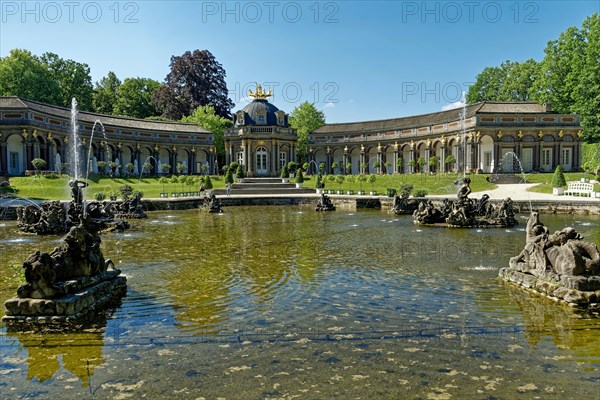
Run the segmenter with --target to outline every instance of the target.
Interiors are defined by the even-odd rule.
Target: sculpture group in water
[[[413,199],[414,200],[409,200],[409,197],[412,191],[413,187],[412,185],[402,184],[400,187],[400,194],[394,196],[393,204],[390,212],[398,215],[407,214],[411,214],[417,209],[418,205],[418,201]]]
[[[141,194],[126,190],[122,190],[123,196],[123,201],[116,202],[102,201],[104,202],[93,201],[85,203],[83,200],[82,189],[87,186],[86,182],[75,180],[69,182],[72,200],[66,205],[58,201],[46,201],[39,206],[29,205],[17,208],[17,226],[21,232],[34,233],[41,235],[50,234],[65,234],[72,227],[78,224],[80,215],[89,213],[99,226],[100,230],[122,231],[129,228],[129,223],[123,219],[142,218],[146,217],[141,200]]]
[[[318,201],[316,206],[315,211],[321,212],[328,211],[334,211],[337,209],[336,208],[331,201],[329,197],[322,193],[321,192],[321,197]]]
[[[204,199],[203,206],[203,210],[208,212],[211,213],[221,213],[223,212],[221,203],[220,199],[217,199],[215,193],[211,190],[209,194],[205,194]]]
[[[101,240],[99,233],[105,226],[103,215],[103,207],[98,203],[91,203],[84,207],[81,189],[86,186],[83,182],[73,181],[71,185],[73,198],[66,213],[66,218],[72,225],[60,244],[50,252],[36,251],[27,258],[23,264],[26,282],[17,288],[17,297],[5,302],[6,315],[2,319],[10,330],[44,329],[57,330],[71,329],[85,319],[96,316],[103,307],[119,299],[126,293],[126,278],[117,270],[108,268],[114,266],[111,261],[105,259],[100,248]],[[58,215],[63,205],[52,204]]]
[[[526,227],[526,244],[520,254],[510,259],[509,267],[501,269],[499,274],[502,278],[556,299],[562,300],[573,305],[587,306],[600,303],[600,253],[596,245],[583,239],[573,228],[568,227],[552,234],[539,220],[538,212],[532,212]]]
[[[464,178],[454,182],[461,185],[457,194],[457,199],[453,201],[449,199],[444,199],[440,207],[435,207],[431,200],[426,200],[419,203],[417,210],[414,211],[413,218],[415,224],[424,225],[440,225],[452,227],[511,227],[519,223],[514,216],[513,203],[511,199],[507,198],[500,204],[496,206],[492,205],[489,201],[489,196],[485,194],[479,200],[471,199],[468,197],[471,192],[470,186],[471,178]]]

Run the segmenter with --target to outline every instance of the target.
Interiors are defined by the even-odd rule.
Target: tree
[[[171,167],[171,165],[167,164],[161,164],[160,168],[162,173],[165,174],[166,174],[170,171]]]
[[[109,71],[106,77],[103,77],[98,83],[97,81],[94,89],[92,102],[94,111],[98,113],[107,114],[113,114],[116,102],[117,102],[117,90],[122,84],[113,71]]]
[[[309,134],[325,124],[325,116],[323,112],[317,109],[314,103],[304,102],[292,110],[289,119],[289,123],[291,127],[297,130],[298,139],[297,142],[297,154],[300,163],[306,160],[308,138]]]
[[[417,164],[419,167],[419,172],[423,172],[423,167],[426,163],[425,157],[421,156],[417,158]]]
[[[582,61],[580,80],[576,88],[575,103],[574,109],[581,114],[581,122],[584,127],[583,134],[583,139],[589,143],[600,143],[600,38],[600,16],[594,13],[583,22],[582,29],[587,40],[587,45],[585,51],[585,56]]]
[[[245,175],[244,174],[244,169],[242,164],[239,164],[237,167],[236,171],[236,175],[238,179],[244,179]]]
[[[455,162],[456,164],[456,158],[452,155],[447,155],[445,159],[445,164],[449,165],[447,166],[452,166]]]
[[[302,170],[298,170],[298,171],[295,177],[295,183],[302,184],[304,182],[304,178],[303,175]]]
[[[148,173],[150,172],[152,168],[152,164],[151,164],[147,162],[143,164],[142,169],[144,173]]]
[[[401,157],[398,157],[397,161],[396,159],[396,164],[399,173],[402,172],[403,164],[403,159]]]
[[[117,89],[117,97],[113,110],[114,114],[143,119],[157,114],[151,99],[152,94],[160,85],[160,83],[151,79],[143,78],[127,78]]]
[[[352,166],[351,162],[347,162],[346,167],[346,172],[347,174],[351,174],[352,172]]]
[[[530,100],[533,84],[539,72],[540,66],[533,58],[521,63],[508,60],[502,63],[500,67],[487,67],[477,76],[475,84],[470,87],[466,102],[471,103],[482,101],[526,101]]]
[[[125,168],[128,172],[129,175],[133,174],[135,167],[133,163],[127,163],[125,166]]]
[[[233,174],[231,170],[232,169],[227,169],[226,173],[225,174],[225,178],[224,178],[226,183],[233,184]]]
[[[225,154],[224,141],[224,130],[233,126],[232,120],[217,115],[213,106],[209,105],[204,106],[200,106],[194,110],[192,114],[183,118],[182,122],[194,123],[213,133],[213,142],[217,150],[218,154],[223,155]]]
[[[54,79],[58,83],[63,107],[70,107],[72,98],[76,97],[79,110],[93,111],[92,101],[93,89],[89,67],[86,63],[81,63],[68,59],[63,59],[54,53],[48,52],[41,55],[41,62],[47,67]]]
[[[106,173],[106,168],[108,164],[106,161],[97,161],[98,172],[101,176],[102,175]]]
[[[31,162],[37,172],[38,172],[46,167],[47,164],[46,161],[40,158],[34,158]]]
[[[283,179],[287,179],[289,178],[289,174],[288,165],[286,164],[284,164],[281,173],[281,178]]]
[[[315,189],[323,189],[325,185],[323,181],[323,177],[321,173],[319,173],[316,178],[315,181]]]
[[[367,178],[367,182],[371,184],[372,189],[373,193],[375,191],[374,186],[375,180],[376,182],[377,176],[374,174],[369,174]]]
[[[192,54],[189,50],[180,56],[172,56],[170,66],[171,70],[166,77],[165,82],[154,94],[152,98],[153,104],[163,117],[171,119],[178,120],[185,116],[191,115],[199,106],[212,105],[215,110],[215,114],[225,118],[229,118],[231,109],[234,105],[232,101],[228,96],[228,90],[225,81],[226,72],[222,66],[208,50],[194,50]]]
[[[177,169],[178,174],[183,174],[187,168],[182,163],[178,162],[176,166],[176,171]]]
[[[339,166],[338,162],[333,162],[332,165],[332,169],[333,171],[331,172],[335,173],[335,169],[336,171],[339,167]]]
[[[59,85],[46,65],[42,64],[39,58],[27,50],[13,49],[7,57],[0,58],[0,95],[5,96],[17,96],[56,105],[62,105],[62,99]]]
[[[437,168],[438,160],[437,156],[431,156],[429,159],[430,172],[435,172]]]
[[[321,162],[319,165],[319,170],[321,174],[323,174],[325,170],[326,166],[325,162]]]

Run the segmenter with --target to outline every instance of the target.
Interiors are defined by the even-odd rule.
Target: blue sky
[[[438,111],[449,104],[460,100],[461,93],[484,67],[498,65],[505,60],[522,61],[529,58],[541,60],[547,42],[556,38],[570,26],[580,26],[585,17],[600,10],[600,0],[580,1],[281,1],[84,1],[26,2],[1,0],[0,5],[0,56],[6,56],[12,48],[25,48],[38,55],[48,51],[89,65],[94,83],[113,70],[121,80],[127,77],[148,77],[162,82],[169,70],[170,57],[193,49],[209,49],[226,70],[228,87],[238,110],[247,102],[247,89],[254,86],[254,82],[270,83],[274,93],[273,103],[288,112],[303,101],[315,102],[326,114],[327,122],[344,122],[390,118]]]

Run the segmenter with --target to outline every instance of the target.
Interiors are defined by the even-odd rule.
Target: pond
[[[307,207],[227,207],[225,215],[209,214],[194,210],[150,213],[148,220],[132,221],[133,229],[122,234],[103,234],[103,251],[128,278],[128,295],[101,326],[78,333],[64,334],[0,333],[0,399],[9,398],[245,398],[421,398],[425,399],[474,398],[585,398],[597,395],[600,376],[600,317],[581,312],[503,283],[497,278],[498,270],[523,249],[525,219],[514,229],[465,230],[416,227],[409,216],[392,216],[380,211],[316,213]],[[19,236],[13,221],[0,225],[0,302],[14,296],[18,283],[15,275],[24,259],[36,249],[49,251],[59,242],[57,237]],[[551,231],[572,225],[593,243],[600,243],[600,219],[596,216],[540,216]]]

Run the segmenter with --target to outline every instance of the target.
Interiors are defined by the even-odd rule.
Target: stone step
[[[282,179],[277,177],[266,177],[264,178],[244,178],[244,184],[267,183],[282,183]]]
[[[315,190],[310,188],[291,188],[271,189],[249,188],[241,190],[232,188],[231,195],[266,195],[270,194],[277,195],[293,195],[302,194],[315,193]],[[223,189],[215,190],[215,194],[220,195],[225,195],[226,191]]]
[[[527,183],[525,179],[524,179],[522,175],[510,174],[505,173],[501,174],[497,174],[493,175],[488,178],[491,183],[498,184],[514,184]]]
[[[295,188],[295,183],[283,183],[282,184],[280,180],[278,183],[262,183],[264,182],[256,183],[234,183],[231,189],[237,189],[241,190],[258,188],[272,190],[276,190],[282,188]]]

